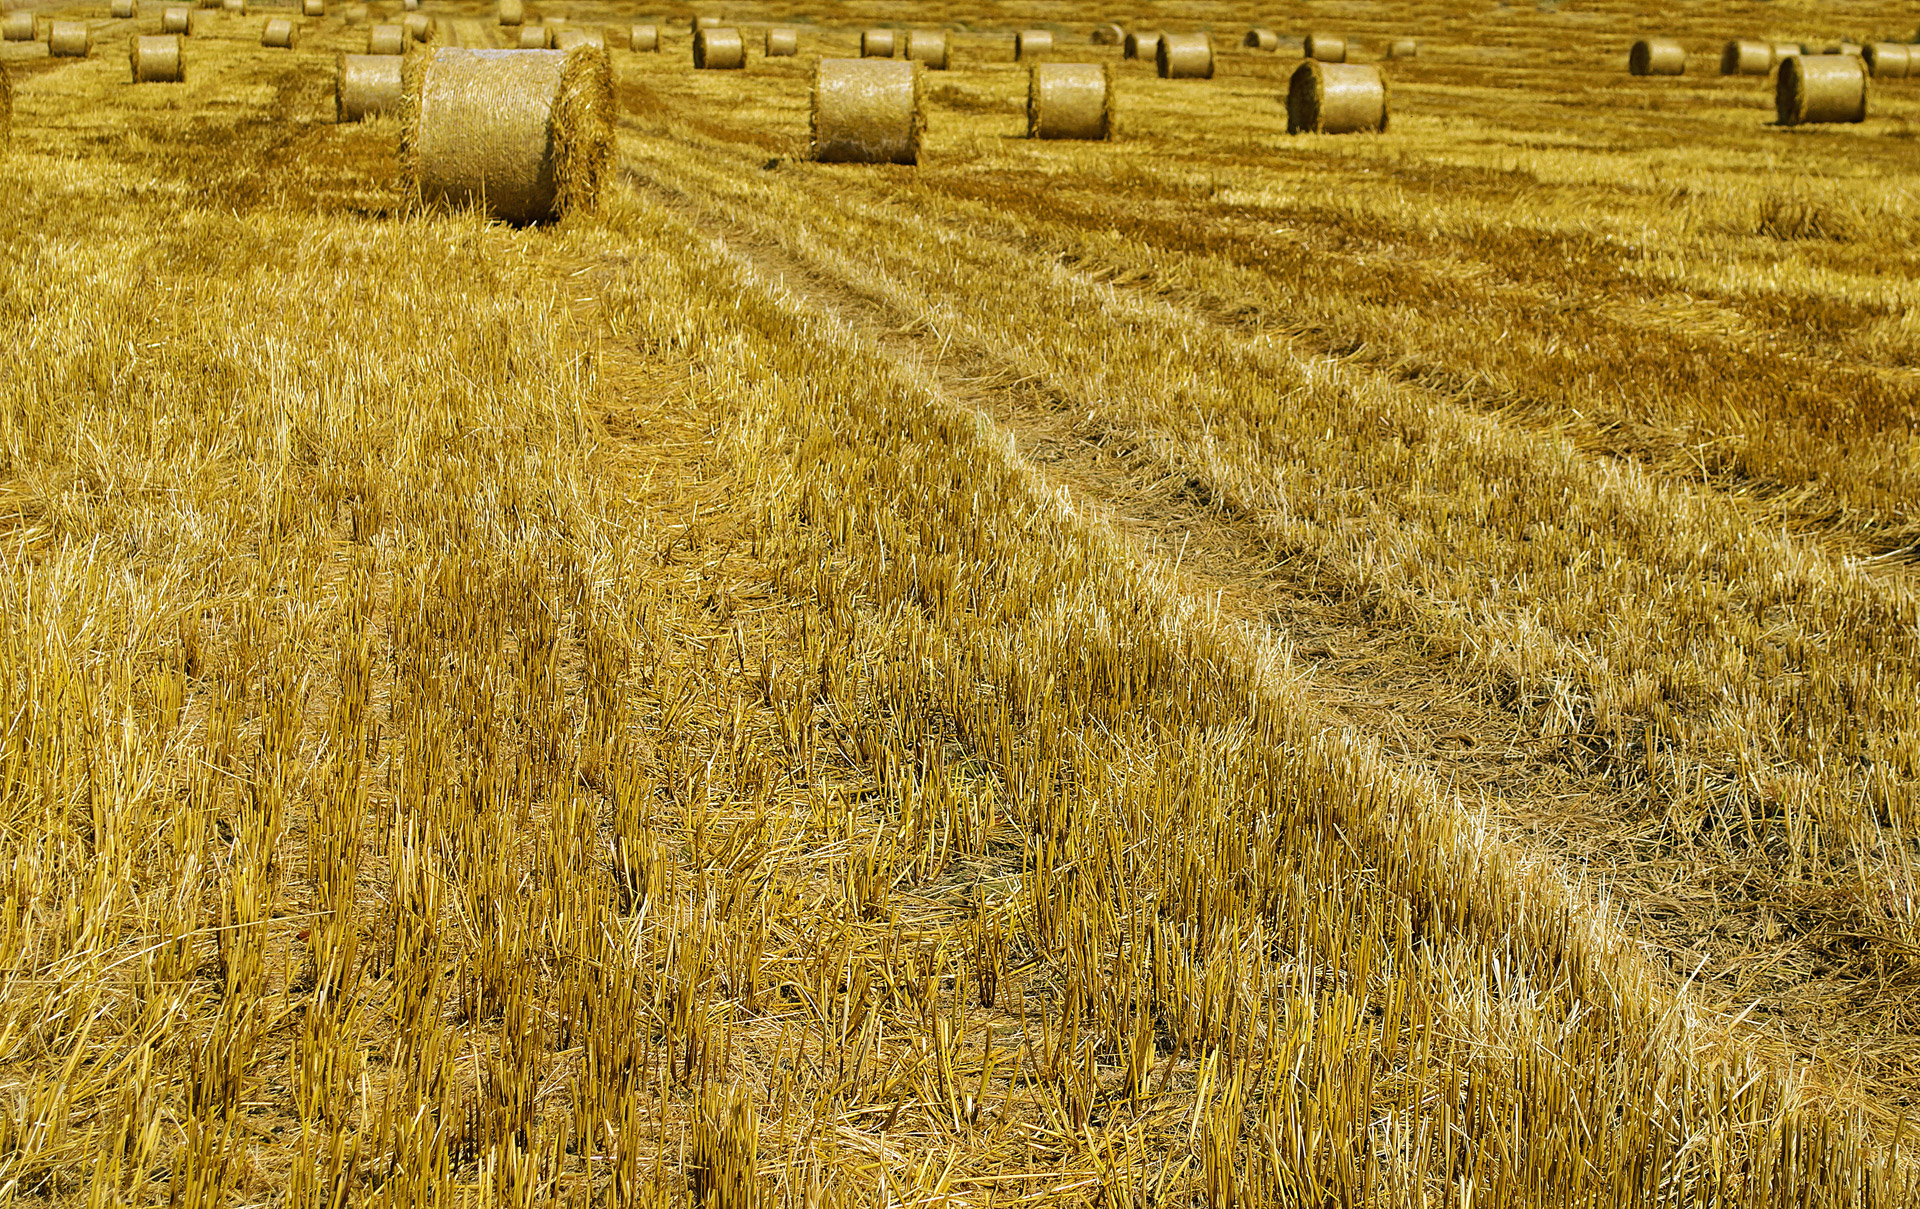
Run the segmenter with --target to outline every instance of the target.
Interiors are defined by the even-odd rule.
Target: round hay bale
[[[312,18],[320,18],[325,16],[325,0],[301,0],[301,9],[303,17]]]
[[[1289,134],[1310,133],[1336,134],[1385,131],[1389,118],[1389,88],[1377,66],[1322,62],[1310,59],[1301,63],[1291,75],[1287,98]]]
[[[774,27],[768,29],[765,34],[763,53],[765,57],[791,57],[797,55],[798,45],[798,30],[791,27]]]
[[[1415,39],[1409,38],[1400,38],[1391,42],[1388,49],[1388,58],[1393,59],[1411,59],[1417,57],[1419,45]]]
[[[603,32],[577,29],[562,29],[555,34],[552,48],[562,51],[571,51],[583,45],[605,55],[606,48]]]
[[[340,124],[352,123],[399,110],[403,89],[402,59],[392,56],[342,54],[337,57],[336,88],[336,122]]]
[[[1849,42],[1843,42],[1830,46],[1824,52],[1829,55],[1863,56],[1864,49],[1862,45]]]
[[[1091,39],[1093,45],[1120,45],[1125,39],[1125,30],[1117,24],[1108,23],[1096,26],[1092,32]]]
[[[1864,48],[1862,58],[1867,65],[1870,73],[1875,79],[1904,79],[1910,72],[1912,67],[1910,47],[1906,44],[1882,42],[1868,45]]]
[[[369,29],[367,54],[376,55],[400,55],[404,53],[408,39],[404,27],[396,24],[376,24]]]
[[[403,0],[403,9],[408,12],[416,11],[421,8],[420,0]]]
[[[116,19],[127,19],[137,17],[138,13],[136,0],[111,0],[110,9],[111,16]]]
[[[1279,37],[1276,31],[1261,26],[1249,29],[1242,42],[1244,48],[1266,52],[1278,51]]]
[[[185,82],[183,40],[177,34],[135,36],[129,44],[132,83]]]
[[[660,44],[658,26],[651,24],[637,24],[632,26],[629,32],[629,49],[636,52],[659,52]]]
[[[294,49],[296,37],[296,28],[293,21],[287,18],[270,18],[264,25],[261,41],[263,47],[273,48]]]
[[[1727,42],[1723,50],[1720,65],[1720,74],[1724,76],[1743,75],[1765,75],[1772,69],[1774,59],[1773,50],[1770,44],[1761,41],[1741,39]]]
[[[860,45],[861,57],[872,58],[890,58],[895,55],[896,47],[895,31],[888,29],[869,29],[862,32]]]
[[[85,22],[56,20],[50,23],[48,40],[49,54],[54,57],[68,57],[85,58],[90,54],[92,42],[90,29]]]
[[[245,16],[247,9],[247,0],[221,0],[221,8],[225,13],[235,16]]]
[[[1348,55],[1347,40],[1342,36],[1337,36],[1321,33],[1307,35],[1302,51],[1305,58],[1323,62],[1340,63],[1346,62]]]
[[[1650,38],[1637,41],[1630,48],[1629,63],[1630,74],[1637,76],[1664,75],[1678,76],[1685,73],[1686,51],[1680,43],[1671,38]]]
[[[1024,30],[1015,34],[1015,60],[1027,58],[1031,56],[1049,53],[1053,50],[1053,34],[1048,30]]]
[[[162,10],[162,35],[190,35],[193,10],[185,5],[169,5]]]
[[[1156,67],[1158,75],[1165,79],[1211,79],[1214,74],[1214,57],[1210,37],[1204,33],[1162,34],[1156,49]]]
[[[689,35],[696,35],[703,29],[720,28],[722,23],[720,17],[709,15],[692,17],[689,27]]]
[[[810,119],[812,157],[819,162],[917,164],[924,125],[922,102],[924,67],[916,61],[820,58],[815,66]]]
[[[529,24],[521,25],[516,45],[520,49],[538,49],[542,50],[551,48],[552,36],[550,29],[545,24]]]
[[[1128,32],[1123,38],[1123,59],[1152,58],[1156,56],[1159,43],[1164,35],[1158,32]]]
[[[523,0],[498,0],[497,13],[498,24],[502,26],[518,26],[524,24],[525,14]]]
[[[1863,58],[1849,55],[1803,55],[1787,59],[1780,66],[1776,84],[1776,113],[1778,125],[1786,126],[1815,123],[1862,122],[1867,115],[1870,75]]]
[[[351,3],[344,9],[343,20],[349,26],[358,26],[366,24],[369,19],[369,10],[365,4]]]
[[[909,60],[921,62],[930,70],[947,70],[949,65],[950,43],[947,32],[938,30],[917,30],[906,33],[904,56]]]
[[[28,11],[15,11],[6,14],[0,21],[0,40],[19,42],[28,42],[36,40],[36,30],[34,14]]]
[[[606,54],[585,48],[570,52],[475,49],[436,47],[414,57],[405,69],[402,156],[420,203],[433,206],[483,205],[491,217],[515,223],[538,222],[594,210],[611,151],[613,118],[611,74]]]
[[[436,28],[435,23],[431,17],[419,12],[407,13],[401,26],[413,41],[423,43],[431,40]]]
[[[1030,70],[1028,101],[1028,136],[1034,139],[1106,140],[1112,137],[1114,126],[1114,89],[1110,65],[1065,63],[1035,63]]]
[[[1785,59],[1805,53],[1805,48],[1798,44],[1787,42],[1771,43],[1771,51],[1774,65],[1776,66]]]
[[[745,42],[739,30],[730,28],[704,27],[695,34],[693,44],[693,64],[696,69],[719,70],[744,69],[746,62]]]

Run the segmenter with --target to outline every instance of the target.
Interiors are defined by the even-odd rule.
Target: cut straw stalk
[[[296,28],[294,22],[287,18],[270,18],[264,25],[261,38],[261,46],[271,48],[293,49],[296,41]]]
[[[1157,52],[1158,45],[1163,35],[1158,32],[1142,32],[1136,31],[1125,34],[1123,41],[1123,59],[1154,58]]]
[[[1742,75],[1765,75],[1770,71],[1774,63],[1773,47],[1767,42],[1749,39],[1740,39],[1728,41],[1723,49],[1720,64],[1720,72],[1723,76]]]
[[[1374,65],[1331,63],[1309,60],[1299,64],[1290,79],[1287,101],[1289,134],[1316,133],[1336,134],[1385,131],[1389,118],[1389,94],[1387,82]]]
[[[1323,62],[1338,63],[1345,63],[1350,52],[1346,37],[1320,33],[1308,34],[1303,45],[1303,54],[1305,58]]]
[[[1418,42],[1412,38],[1399,38],[1391,42],[1388,49],[1388,58],[1393,59],[1411,59],[1418,56],[1419,48]]]
[[[1163,79],[1211,79],[1214,74],[1214,54],[1209,35],[1203,33],[1161,34],[1155,53],[1157,74]]]
[[[860,52],[862,58],[890,58],[895,55],[897,40],[895,31],[888,29],[867,29],[861,33]]]
[[[184,82],[183,39],[178,34],[138,35],[131,40],[129,49],[132,83]]]
[[[370,27],[367,46],[367,53],[373,55],[402,55],[405,51],[408,39],[404,27],[396,24],[377,24]]]
[[[1120,25],[1111,23],[1096,25],[1092,32],[1091,42],[1096,45],[1119,45],[1124,41],[1125,31]]]
[[[1821,123],[1856,123],[1865,120],[1868,108],[1870,73],[1863,58],[1849,55],[1804,55],[1789,58],[1781,64],[1776,84],[1776,116],[1778,124],[1785,126]]]
[[[1015,34],[1015,56],[1017,60],[1048,53],[1053,50],[1054,40],[1051,31],[1043,30],[1022,30]]]
[[[597,204],[611,148],[613,103],[607,55],[587,47],[568,52],[464,49],[440,47],[424,51],[405,67],[403,157],[420,203],[432,206],[482,206],[491,217],[517,223],[545,221],[592,211]]]
[[[1912,49],[1907,44],[1886,42],[1868,44],[1863,51],[1862,57],[1867,66],[1874,79],[1903,79],[1912,72]]]
[[[402,97],[403,83],[402,59],[392,56],[342,54],[337,57],[336,90],[336,122],[344,124],[398,111]]]
[[[824,58],[816,61],[810,117],[812,156],[819,162],[917,164],[924,127],[922,96],[924,67],[918,62],[893,60]]]
[[[1028,132],[1031,139],[1107,140],[1114,136],[1114,88],[1110,65],[1069,63],[1035,63],[1030,70],[1028,100]]]
[[[740,31],[734,28],[702,27],[695,33],[693,41],[693,64],[696,69],[713,70],[742,70],[746,64],[745,41]]]
[[[637,24],[630,27],[628,44],[631,51],[658,53],[660,49],[660,42],[658,26],[653,24]]]
[[[950,54],[950,41],[946,32],[937,30],[914,30],[906,33],[904,55],[906,59],[922,63],[930,70],[948,70]]]
[[[10,73],[4,63],[0,63],[0,155],[4,155],[10,142],[13,101],[13,93]]]
[[[1279,44],[1279,34],[1270,28],[1256,27],[1247,31],[1242,41],[1243,48],[1266,52],[1277,51]]]
[[[791,57],[797,55],[798,47],[798,30],[792,27],[771,27],[765,31],[763,54],[767,58],[780,57]]]
[[[92,48],[91,31],[86,23],[81,21],[55,20],[50,23],[48,39],[49,54],[54,57],[86,58],[90,53]]]
[[[1676,40],[1669,38],[1649,38],[1636,41],[1629,50],[1629,73],[1636,76],[1676,76],[1684,74],[1687,54],[1683,46]]]

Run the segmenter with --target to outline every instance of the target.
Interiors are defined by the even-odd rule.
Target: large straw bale
[[[861,35],[861,57],[874,58],[890,58],[895,55],[897,41],[894,29],[865,29]]]
[[[130,41],[129,52],[132,82],[137,84],[151,82],[185,82],[183,39],[177,34],[138,35]]]
[[[765,32],[763,51],[764,57],[791,57],[797,55],[798,47],[798,30],[792,27],[770,27]]]
[[[1125,31],[1119,24],[1107,23],[1096,26],[1092,32],[1091,40],[1094,45],[1119,45],[1124,41]]]
[[[0,20],[0,40],[19,42],[28,42],[36,40],[36,27],[34,14],[29,11],[21,10],[7,13]]]
[[[1346,37],[1322,33],[1312,33],[1307,36],[1303,45],[1303,57],[1323,62],[1343,63],[1347,60],[1349,48]]]
[[[432,206],[482,205],[492,217],[515,223],[545,221],[595,209],[612,148],[613,106],[610,68],[606,54],[586,47],[569,52],[474,49],[435,47],[412,58],[405,68],[402,156],[420,203]]]
[[[1774,61],[1773,48],[1763,40],[1739,39],[1726,42],[1721,58],[1720,72],[1723,76],[1742,75],[1765,75],[1771,70]]]
[[[400,110],[403,86],[402,59],[394,56],[342,54],[337,57],[336,88],[336,122],[343,124]]]
[[[414,12],[406,14],[402,26],[413,41],[423,43],[431,40],[436,30],[436,24],[432,18],[423,13]]]
[[[1870,77],[1864,58],[1850,55],[1804,55],[1790,58],[1781,63],[1776,82],[1776,112],[1778,125],[1790,125],[1863,121],[1867,115]]]
[[[1015,34],[1015,59],[1024,59],[1031,56],[1049,53],[1053,50],[1053,36],[1050,30],[1022,30]]]
[[[522,25],[525,20],[525,10],[523,0],[498,0],[497,11],[497,22],[503,26],[515,26]]]
[[[1028,135],[1035,139],[1107,140],[1114,132],[1114,91],[1111,65],[1072,63],[1035,63],[1030,70],[1028,101]]]
[[[1388,49],[1388,58],[1393,59],[1411,59],[1418,56],[1419,46],[1418,42],[1412,38],[1397,38],[1390,43]]]
[[[1123,36],[1123,59],[1155,58],[1159,43],[1164,34],[1158,32],[1130,31]]]
[[[1279,34],[1270,28],[1256,27],[1248,30],[1242,42],[1244,48],[1267,52],[1277,51],[1279,44]]]
[[[404,27],[396,24],[376,24],[369,29],[367,53],[377,55],[402,55],[405,51],[408,39]]]
[[[170,5],[163,8],[161,24],[162,33],[166,35],[190,35],[192,31],[193,17],[194,10],[185,5]]]
[[[1205,33],[1186,33],[1182,34],[1162,34],[1156,50],[1156,67],[1159,77],[1167,79],[1211,79],[1214,74],[1214,55],[1210,37]]]
[[[922,102],[924,66],[916,61],[822,58],[815,63],[810,126],[813,159],[823,162],[917,164],[924,125]]]
[[[1308,59],[1297,66],[1290,79],[1287,101],[1289,134],[1316,133],[1334,134],[1385,131],[1389,122],[1390,98],[1387,82],[1375,65],[1329,63]]]
[[[56,57],[86,58],[92,49],[91,31],[84,21],[55,20],[50,23],[48,39],[49,55]]]
[[[111,0],[110,9],[110,15],[116,19],[128,19],[137,17],[138,13],[137,0]]]
[[[658,53],[660,49],[659,29],[655,24],[634,24],[629,31],[629,49],[636,52],[649,52]]]
[[[536,23],[529,23],[521,25],[517,38],[517,47],[524,50],[531,49],[548,50],[552,45],[552,31],[547,25]]]
[[[1677,76],[1684,74],[1687,52],[1679,42],[1670,38],[1649,38],[1636,41],[1629,50],[1629,73],[1636,76],[1667,75]]]
[[[733,28],[703,27],[695,34],[693,44],[693,64],[696,69],[721,70],[744,69],[746,62],[745,42],[740,30]]]
[[[262,33],[261,43],[263,47],[293,49],[296,41],[296,28],[294,22],[287,18],[270,18],[265,23]]]
[[[562,51],[568,51],[584,46],[604,54],[607,50],[603,31],[570,28],[558,31],[554,36],[553,48]]]
[[[904,55],[907,59],[923,63],[929,70],[948,70],[950,55],[950,41],[946,32],[939,30],[913,30],[906,33]]]
[[[1912,71],[1911,51],[1908,45],[1899,43],[1881,42],[1867,45],[1864,49],[1862,57],[1874,79],[1903,79]]]

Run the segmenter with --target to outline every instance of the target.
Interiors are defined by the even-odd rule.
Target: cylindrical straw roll
[[[295,45],[296,29],[294,22],[287,18],[271,18],[264,25],[261,43],[263,47],[293,49]]]
[[[301,5],[302,16],[310,18],[319,18],[325,16],[325,0],[302,0]]]
[[[872,58],[892,58],[896,51],[896,32],[889,29],[868,29],[861,33],[861,57]]]
[[[226,13],[235,16],[245,16],[247,11],[247,0],[221,0],[220,8]]]
[[[361,3],[350,3],[344,8],[343,19],[348,26],[359,26],[367,23],[369,19],[369,11],[366,5]]]
[[[367,53],[375,55],[400,55],[404,53],[408,39],[403,26],[394,24],[376,24],[369,29]]]
[[[724,70],[743,69],[746,63],[745,42],[739,30],[730,28],[705,27],[693,36],[693,63],[695,68]]]
[[[136,0],[112,0],[110,7],[111,16],[116,19],[127,19],[137,17],[138,13]]]
[[[177,34],[135,36],[130,42],[130,63],[133,82],[184,82],[184,59],[182,38]]]
[[[601,31],[571,28],[561,30],[554,35],[553,49],[564,51],[570,51],[578,47],[587,47],[604,54],[606,50],[604,35]]]
[[[432,18],[423,13],[413,12],[405,16],[402,26],[414,42],[425,42],[431,40],[436,27]]]
[[[1119,45],[1124,41],[1125,35],[1124,29],[1116,24],[1109,23],[1096,26],[1092,33],[1091,40],[1094,45]]]
[[[689,31],[690,35],[697,35],[703,29],[720,28],[722,23],[719,17],[710,15],[694,16],[689,23]]]
[[[1772,69],[1774,56],[1771,45],[1762,41],[1741,39],[1727,42],[1721,55],[1720,72],[1723,76],[1742,75],[1765,75]]]
[[[569,52],[472,49],[438,47],[412,58],[405,69],[403,157],[421,203],[459,207],[481,203],[492,217],[515,223],[544,221],[595,209],[612,144],[613,106],[610,67],[605,53],[585,48]]]
[[[1389,93],[1387,83],[1377,67],[1368,65],[1326,63],[1309,59],[1296,68],[1290,79],[1287,101],[1289,134],[1318,133],[1332,134],[1385,131],[1389,117]]]
[[[1856,44],[1849,42],[1842,42],[1828,47],[1825,53],[1832,55],[1863,56],[1864,48],[1861,44]]]
[[[550,29],[543,24],[530,23],[520,26],[517,43],[518,49],[549,49],[552,44],[552,34]]]
[[[1242,41],[1245,48],[1267,52],[1272,52],[1278,49],[1279,39],[1277,32],[1268,28],[1256,27],[1249,30]]]
[[[1798,43],[1782,42],[1770,44],[1774,65],[1776,66],[1787,58],[1798,56],[1806,52]]]
[[[1167,79],[1211,79],[1214,74],[1214,54],[1209,36],[1203,32],[1182,34],[1162,34],[1156,52],[1156,66],[1159,77]]]
[[[1805,55],[1788,58],[1780,65],[1776,85],[1776,111],[1778,125],[1794,125],[1814,123],[1862,122],[1867,114],[1870,76],[1864,58],[1848,55]]]
[[[36,40],[35,15],[29,11],[16,11],[5,14],[4,18],[0,18],[0,40],[18,42],[28,42]]]
[[[1866,45],[1862,56],[1872,76],[1877,79],[1895,79],[1904,78],[1912,71],[1912,58],[1910,48],[1905,44],[1883,42]]]
[[[1022,30],[1015,34],[1015,59],[1024,59],[1030,56],[1049,53],[1053,50],[1053,34],[1048,30]]]
[[[660,44],[658,26],[651,24],[637,24],[632,26],[629,32],[629,49],[636,52],[659,52]]]
[[[525,12],[523,0],[498,0],[497,17],[498,23],[503,26],[516,26],[524,24],[525,18]]]
[[[913,30],[905,35],[905,58],[923,63],[930,70],[947,70],[949,65],[950,44],[947,32],[938,30]]]
[[[1388,58],[1393,59],[1409,59],[1417,57],[1419,48],[1417,40],[1410,38],[1400,38],[1391,42],[1388,49]]]
[[[337,59],[336,90],[336,122],[342,124],[361,121],[367,118],[399,110],[403,89],[402,59],[392,56],[340,54]]]
[[[1159,43],[1164,35],[1158,32],[1136,32],[1125,33],[1123,40],[1123,59],[1155,58]]]
[[[1666,75],[1684,75],[1687,54],[1683,46],[1672,38],[1650,38],[1637,41],[1630,48],[1629,63],[1630,74],[1637,76]]]
[[[1110,65],[1036,62],[1030,69],[1028,103],[1029,137],[1036,139],[1104,140],[1112,137],[1114,90]]]
[[[49,54],[55,57],[88,57],[92,47],[91,31],[85,22],[56,20],[50,23],[48,40]]]
[[[1344,63],[1348,56],[1348,47],[1346,37],[1320,33],[1314,33],[1307,36],[1304,42],[1303,53],[1305,58],[1323,62]]]
[[[791,27],[774,27],[766,30],[763,51],[764,57],[791,57],[797,55],[798,45],[798,30]]]
[[[169,5],[162,10],[162,34],[167,35],[187,35],[191,33],[192,16],[193,10],[185,5]]]
[[[912,61],[822,58],[816,64],[812,94],[811,127],[813,159],[823,162],[916,164],[924,128],[922,107],[923,65]]]

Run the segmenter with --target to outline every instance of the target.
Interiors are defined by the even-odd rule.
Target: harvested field
[[[1914,1203],[1920,1032],[1920,423],[1918,78],[1872,79],[1864,119],[1776,125],[1776,76],[1716,73],[1722,47],[1904,44],[1916,20],[1900,5],[1779,0],[1645,12],[1623,1],[1327,7],[1350,61],[1391,83],[1386,130],[1288,135],[1293,54],[1241,49],[1261,11],[1222,4],[729,4],[746,68],[697,71],[688,12],[428,0],[435,54],[518,46],[520,23],[656,28],[661,54],[613,54],[614,152],[595,206],[528,226],[412,203],[397,116],[343,122],[341,67],[400,6],[302,19],[291,49],[260,46],[267,17],[197,13],[184,82],[131,85],[127,44],[162,21],[37,3],[37,21],[87,20],[93,54],[0,42],[13,104],[0,207],[0,1006],[0,1200],[56,1205],[1690,1205]],[[912,75],[914,164],[812,162],[814,55]],[[1124,139],[1028,139],[1027,29],[1110,76]],[[1213,78],[1167,79],[1092,32],[1121,14],[1133,33],[1211,34]],[[947,33],[952,69],[859,60],[862,31],[898,19]],[[1629,75],[1628,47],[1657,35],[1686,49],[1686,75]],[[1773,50],[1823,114],[1826,64]],[[806,54],[764,58],[766,30],[792,27]]]

